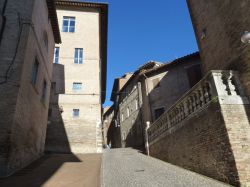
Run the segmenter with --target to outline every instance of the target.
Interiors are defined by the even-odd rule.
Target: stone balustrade
[[[234,71],[225,71],[218,70],[210,72],[198,83],[182,97],[167,111],[156,121],[151,125],[147,132],[148,134],[148,139],[149,143],[153,143],[163,134],[167,131],[171,130],[172,128],[186,119],[193,116],[193,114],[207,106],[212,102],[217,102],[220,104],[249,104],[247,97],[245,97],[243,90],[240,83],[238,73]]]

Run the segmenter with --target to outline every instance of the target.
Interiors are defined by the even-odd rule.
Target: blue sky
[[[140,66],[148,61],[153,60],[161,62],[167,62],[194,52],[198,50],[191,21],[185,0],[107,0],[97,2],[105,2],[109,3],[109,24],[108,47],[107,91],[107,96],[105,105],[111,105],[110,98],[114,79],[121,76],[127,72],[132,72]]]

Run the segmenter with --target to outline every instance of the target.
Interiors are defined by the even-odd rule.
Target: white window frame
[[[62,33],[63,32],[70,33],[74,33],[75,31],[76,20],[75,17],[65,16],[63,16]],[[68,25],[64,25],[65,20],[66,21],[68,21]],[[72,27],[71,22],[74,22],[74,24]],[[74,30],[71,30],[72,29]]]
[[[60,48],[59,47],[55,47],[54,50],[54,58],[53,63],[58,64],[59,64],[59,56]],[[58,52],[57,53],[57,51],[58,51]],[[57,54],[59,55],[56,55]]]
[[[82,89],[82,83],[80,82],[73,82],[73,87],[71,88],[75,91],[81,91]],[[79,89],[78,87],[79,85]]]
[[[83,64],[83,48],[75,48],[74,59],[74,64]]]

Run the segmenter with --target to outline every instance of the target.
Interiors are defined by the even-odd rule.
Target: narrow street
[[[104,152],[103,156],[102,175],[102,181],[103,187],[222,187],[226,185],[215,180],[209,178],[189,171],[181,168],[161,161],[144,155],[139,153],[135,150],[131,149],[112,149]]]
[[[140,153],[136,150],[131,149],[117,149],[105,150],[103,154],[89,154],[83,155],[61,154],[56,154],[46,155],[42,158],[29,166],[10,177],[4,179],[0,179],[0,187],[7,187],[77,187],[147,187],[207,187],[222,187],[226,185],[215,180],[209,178],[189,171],[147,156]]]

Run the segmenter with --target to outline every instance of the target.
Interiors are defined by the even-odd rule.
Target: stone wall
[[[182,124],[174,130],[158,142],[150,145],[150,155],[152,156],[171,163],[202,174],[225,182],[234,181],[233,185],[237,185],[238,174],[237,172],[233,154],[229,140],[226,127],[224,123],[223,117],[218,104],[213,104],[198,113],[193,114],[193,116]]]
[[[205,73],[211,70],[235,70],[239,71],[241,81],[248,96],[250,95],[250,46],[241,42],[241,36],[245,31],[249,31],[250,19],[250,13],[249,9],[250,3],[248,0],[236,0],[218,1],[196,0],[187,0],[197,39],[202,59],[203,67]]]
[[[250,167],[249,144],[250,146],[250,127],[249,122],[250,104],[241,87],[237,72],[221,71],[214,71],[210,74],[207,74],[203,79],[188,92],[155,122],[148,130],[150,150],[150,155],[174,164],[230,184],[238,186],[248,186],[250,181],[249,175]]]

